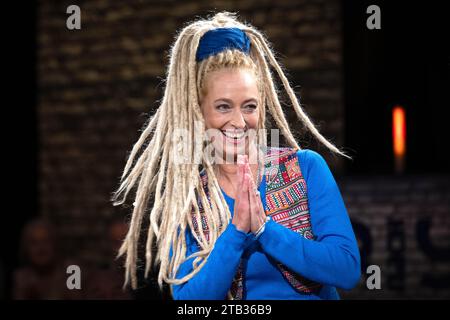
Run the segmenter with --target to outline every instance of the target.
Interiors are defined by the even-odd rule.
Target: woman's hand
[[[247,233],[251,230],[250,202],[249,204],[249,185],[250,183],[248,174],[246,174],[246,170],[245,163],[249,163],[246,155],[242,156],[238,154],[238,174],[239,188],[237,192],[235,201],[234,212],[232,222],[238,230]]]
[[[250,231],[255,234],[265,221],[266,215],[255,183],[252,176],[247,156],[238,156],[238,177],[240,187],[237,194],[232,222],[238,230],[248,233]]]

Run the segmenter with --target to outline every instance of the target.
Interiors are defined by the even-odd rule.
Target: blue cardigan
[[[205,265],[192,279],[180,285],[172,285],[173,298],[187,300],[194,299],[225,300],[241,258],[245,261],[244,299],[251,300],[273,299],[298,300],[340,299],[335,287],[349,290],[356,286],[360,278],[360,254],[347,211],[335,180],[324,158],[315,151],[304,149],[297,152],[300,166],[307,185],[308,199],[312,227],[316,240],[309,240],[272,220],[267,223],[265,230],[258,240],[251,233],[247,234],[238,230],[231,222],[217,240],[213,249]],[[274,261],[279,261],[291,270],[309,279],[323,284],[322,289],[316,294],[306,294],[298,292],[286,281]],[[195,238],[191,234],[188,229],[186,233],[187,257],[198,250]],[[192,272],[193,257],[182,264],[177,274],[178,279]],[[265,208],[265,176],[258,188]],[[232,214],[234,210],[234,200],[222,191]]]

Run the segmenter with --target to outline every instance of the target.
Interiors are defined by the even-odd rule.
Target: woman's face
[[[208,135],[213,143],[216,152],[219,151],[226,163],[235,162],[238,154],[248,154],[249,141],[255,141],[256,135],[256,131],[258,127],[260,102],[257,84],[257,80],[253,71],[248,69],[222,69],[209,73],[206,77],[204,87],[204,92],[201,103],[202,110]]]

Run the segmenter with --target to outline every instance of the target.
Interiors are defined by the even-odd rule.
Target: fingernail
[[[245,158],[244,160],[245,155],[238,155],[237,158],[237,163],[240,164],[245,164]]]

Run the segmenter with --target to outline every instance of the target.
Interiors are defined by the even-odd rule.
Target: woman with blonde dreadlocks
[[[284,115],[269,67],[275,69],[298,117],[317,139],[333,152],[348,157],[320,134],[302,109],[289,83],[264,36],[252,26],[239,22],[233,14],[223,12],[209,19],[193,22],[179,33],[171,51],[164,96],[161,104],[132,150],[122,176],[121,184],[115,195],[116,204],[124,203],[129,192],[136,186],[136,194],[130,227],[119,253],[126,256],[126,283],[136,287],[137,249],[143,218],[150,220],[146,244],[146,276],[150,272],[152,261],[159,263],[158,284],[168,283],[174,299],[340,299],[336,288],[352,289],[360,278],[360,257],[357,244],[347,212],[337,185],[323,157],[314,151],[300,148],[294,138]],[[285,148],[266,147],[265,122],[266,108],[290,146]],[[146,216],[151,194],[153,198],[151,211]],[[157,257],[151,255],[156,237]]]

